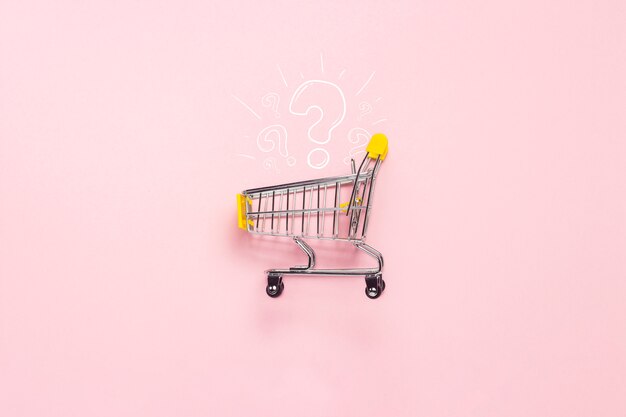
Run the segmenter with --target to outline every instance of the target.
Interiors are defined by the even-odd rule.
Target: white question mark
[[[343,159],[344,164],[348,165],[351,163],[351,159],[356,159],[355,157],[360,154],[364,154],[371,134],[365,129],[356,127],[350,130],[348,134],[348,142],[355,144],[359,144],[349,150],[349,156]]]
[[[276,124],[265,127],[257,136],[257,146],[261,152],[270,152],[274,150],[276,146],[276,142],[278,142],[278,151],[281,156],[287,159],[287,166],[295,166],[296,160],[293,156],[289,156],[287,145],[288,136],[286,128],[281,125]]]
[[[261,100],[263,106],[272,109],[276,118],[280,118],[280,114],[278,111],[278,106],[280,101],[280,97],[277,93],[271,92],[264,95]]]
[[[367,102],[361,102],[358,107],[359,107],[360,112],[358,116],[357,117],[358,120],[362,120],[365,115],[369,113],[373,110],[373,108],[371,104]]]
[[[327,81],[319,80],[309,80],[300,85],[293,94],[289,106],[289,111],[295,115],[304,116],[314,109],[318,110],[320,115],[317,121],[310,126],[307,133],[310,140],[317,144],[327,144],[331,139],[332,131],[345,119],[346,103],[345,97],[341,89],[335,84]],[[326,105],[339,104],[339,108],[334,117],[325,115],[324,110],[319,105],[306,103],[314,103],[318,101],[314,94],[323,91],[329,91],[330,97],[325,97]],[[321,124],[317,130],[315,127]]]
[[[272,170],[273,169],[275,173],[280,173],[280,171],[278,168],[276,158],[272,157],[267,157],[263,162],[263,167],[268,170]]]
[[[316,169],[321,169],[325,167],[330,161],[330,156],[327,150],[318,147],[310,151],[307,157],[307,162],[310,167]],[[312,159],[319,159],[319,157],[315,157],[314,154],[320,154],[322,159],[316,162]]]
[[[345,96],[342,90],[334,83],[322,80],[310,80],[301,84],[292,95],[289,106],[289,111],[293,114],[299,116],[305,116],[315,109],[319,112],[319,117],[308,129],[307,133],[309,140],[314,143],[322,145],[326,144],[331,140],[333,130],[344,120],[346,111],[346,103]],[[322,169],[330,162],[330,156],[326,150],[318,147],[310,151],[307,158],[308,165],[315,169]],[[319,104],[321,100],[327,109],[330,108],[335,114],[325,114],[324,110]],[[323,159],[315,164],[312,160],[315,154],[321,154]]]

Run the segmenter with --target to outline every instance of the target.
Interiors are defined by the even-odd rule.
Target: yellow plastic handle
[[[246,218],[247,210],[247,204],[248,202],[245,196],[241,194],[237,194],[238,221],[238,226],[242,229],[247,230]]]
[[[383,133],[377,133],[373,135],[368,144],[366,150],[368,152],[368,156],[373,159],[377,159],[379,156],[381,160],[384,160],[388,152],[388,139]]]

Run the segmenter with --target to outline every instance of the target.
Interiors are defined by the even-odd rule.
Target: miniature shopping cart
[[[371,214],[373,193],[378,171],[387,154],[388,148],[387,138],[382,134],[374,134],[366,149],[366,153],[357,171],[354,161],[352,159],[352,174],[245,190],[238,196],[239,227],[255,234],[288,237],[292,238],[308,257],[308,264],[304,266],[296,266],[286,269],[267,269],[267,282],[266,293],[271,297],[278,297],[284,289],[283,275],[324,275],[365,276],[366,287],[365,292],[370,299],[378,298],[385,289],[385,282],[382,278],[383,260],[382,254],[370,246],[364,243]],[[303,239],[318,239],[346,241],[376,259],[378,266],[374,268],[328,269],[315,269],[315,252]]]

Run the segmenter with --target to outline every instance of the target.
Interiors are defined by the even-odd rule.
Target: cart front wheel
[[[275,298],[281,295],[283,291],[284,287],[284,283],[281,282],[279,285],[267,285],[266,287],[266,291],[267,295],[273,298]]]
[[[273,298],[280,296],[284,288],[284,284],[282,280],[282,276],[277,274],[269,273],[267,278],[266,294]]]

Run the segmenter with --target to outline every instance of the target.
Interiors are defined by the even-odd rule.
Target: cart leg
[[[315,254],[312,248],[303,240],[298,237],[294,237],[295,242],[303,251],[308,257],[308,266],[296,266],[289,268],[292,270],[305,270],[314,268],[315,264]]]
[[[275,298],[281,295],[284,288],[284,284],[282,280],[282,275],[272,273],[268,273],[268,278],[267,276],[268,283],[266,288],[266,292],[270,297]]]
[[[366,275],[365,278],[366,285],[365,292],[367,296],[372,299],[375,299],[379,297],[385,289],[385,282],[382,277],[382,271],[384,264],[383,258],[381,253],[369,245],[362,243],[356,243],[355,246],[369,255],[375,258],[378,262],[378,271],[375,273]]]
[[[267,270],[267,277],[268,283],[266,289],[266,293],[273,298],[280,296],[284,289],[283,276],[278,270]],[[308,265],[296,266],[289,268],[292,271],[304,271],[315,268],[315,254],[312,248],[303,240],[297,237],[293,237],[295,242],[303,251],[308,257]]]
[[[375,273],[378,274],[382,273],[382,271],[384,264],[383,257],[381,253],[372,247],[364,243],[359,243],[354,244],[356,247],[369,255],[376,259],[378,263],[378,271]]]

